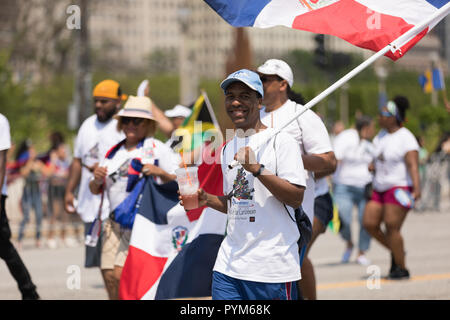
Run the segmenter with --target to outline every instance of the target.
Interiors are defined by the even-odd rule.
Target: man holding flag
[[[303,109],[297,112],[277,129],[276,133],[292,124],[304,113],[370,65],[380,57],[385,55],[395,60],[401,57],[419,41],[442,19],[450,12],[450,5],[449,0],[407,0],[403,1],[339,0],[264,0],[256,2],[249,0],[205,0],[205,2],[225,20],[234,27],[253,27],[266,28],[281,25],[292,28],[323,34],[330,34],[341,38],[359,47],[378,52],[355,68],[306,104]]]
[[[264,93],[261,81],[255,72],[244,69],[231,74],[220,84],[225,94],[225,105],[227,112],[237,129],[236,134],[224,147],[221,154],[221,165],[224,178],[223,187],[225,196],[216,196],[199,189],[199,203],[228,214],[227,234],[220,247],[214,267],[211,298],[221,300],[277,299],[288,300],[296,298],[296,281],[301,278],[297,240],[301,237],[296,223],[297,213],[302,201],[306,183],[298,144],[287,133],[280,133],[266,142],[258,151],[252,151],[253,147],[273,132],[261,122],[259,114]],[[233,159],[238,161],[240,165],[231,169],[227,166]]]

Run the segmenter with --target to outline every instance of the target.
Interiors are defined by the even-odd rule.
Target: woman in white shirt
[[[337,169],[333,177],[333,189],[334,199],[339,211],[339,215],[341,222],[340,234],[345,241],[347,245],[341,260],[344,263],[349,262],[354,246],[352,239],[352,219],[353,207],[356,206],[358,213],[358,220],[360,224],[358,246],[359,251],[356,262],[362,265],[367,265],[371,263],[365,255],[370,245],[370,235],[362,226],[363,216],[367,200],[366,191],[372,182],[372,175],[368,169],[369,164],[373,161],[373,144],[369,141],[373,138],[375,131],[374,121],[369,117],[363,115],[356,120],[356,129],[348,129],[339,134],[334,140],[334,149],[338,164]]]
[[[133,182],[144,175],[153,175],[158,183],[165,183],[176,179],[174,172],[179,166],[179,158],[164,143],[152,137],[156,130],[156,121],[152,114],[151,101],[148,97],[138,97],[130,96],[123,109],[115,116],[118,120],[117,128],[125,134],[126,138],[108,152],[105,159],[94,171],[94,178],[88,186],[93,194],[99,194],[104,190],[110,204],[111,215],[105,223],[102,235],[101,269],[113,269],[116,282],[116,289],[118,289],[121,273],[126,260],[131,233],[131,229],[123,228],[115,219],[114,211],[125,200],[132,190]],[[140,165],[135,165],[137,160]]]
[[[418,166],[418,154],[419,146],[413,134],[403,126],[406,110],[410,107],[407,98],[399,96],[380,109],[379,124],[382,129],[374,139],[375,155],[375,160],[371,169],[375,170],[374,175],[372,196],[366,207],[363,220],[363,224],[367,231],[384,246],[391,251],[392,264],[389,274],[389,279],[402,279],[409,278],[409,272],[406,268],[403,240],[400,231],[409,210],[414,206],[414,202],[420,198],[420,182]],[[381,223],[385,224],[386,232],[382,231],[380,227]]]

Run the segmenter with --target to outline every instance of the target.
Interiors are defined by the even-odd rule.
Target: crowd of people
[[[388,279],[409,279],[401,228],[411,208],[420,209],[423,180],[430,173],[420,173],[419,143],[412,133],[403,126],[410,101],[404,96],[397,96],[379,108],[378,125],[381,129],[376,135],[375,120],[366,115],[358,115],[353,128],[346,128],[339,122],[330,137],[322,118],[310,109],[285,126],[303,107],[304,101],[301,95],[293,91],[294,77],[290,66],[282,60],[269,59],[254,71],[243,69],[230,74],[220,85],[225,95],[225,109],[237,130],[235,136],[223,146],[220,157],[223,176],[223,196],[212,195],[198,189],[198,203],[227,214],[228,220],[226,235],[218,252],[212,279],[212,299],[316,299],[316,283],[313,263],[308,255],[319,235],[325,232],[337,206],[341,223],[340,234],[343,240],[342,263],[350,262],[353,253],[352,220],[355,206],[359,223],[358,251],[355,262],[365,266],[371,264],[367,254],[372,237],[387,249],[391,262]],[[59,234],[65,245],[71,245],[65,229],[70,222],[84,226],[83,236],[91,236],[95,228],[101,227],[100,238],[85,243],[85,268],[100,268],[109,299],[116,299],[122,271],[128,252],[132,227],[126,229],[118,221],[117,210],[143,176],[152,177],[159,185],[176,180],[175,170],[192,163],[171,148],[177,140],[173,133],[191,113],[191,109],[180,105],[164,112],[151,100],[148,81],[143,82],[135,96],[125,97],[118,82],[104,79],[93,90],[95,114],[84,121],[77,134],[72,158],[61,134],[53,133],[50,137],[51,147],[46,154],[38,156],[31,140],[26,140],[19,146],[12,166],[6,169],[6,163],[0,161],[0,169],[9,174],[0,175],[0,183],[22,177],[24,182],[21,204],[23,215],[17,240],[20,247],[32,208],[36,217],[36,245],[40,247],[44,212],[49,219],[48,247],[56,247],[54,226],[58,220],[64,225]],[[6,260],[4,252],[18,256],[9,239],[11,235],[2,231],[2,257]],[[450,139],[447,134],[434,154],[448,160]],[[237,175],[244,180],[250,194],[239,194],[235,184]],[[1,137],[0,148],[2,155],[12,147],[9,138]],[[6,187],[2,199],[2,230],[8,227],[5,209]],[[158,140],[154,135],[158,128],[167,138],[166,142]],[[29,278],[27,292],[38,296]],[[228,166],[233,161],[237,162],[236,166]]]
[[[77,216],[71,217],[65,213],[63,204],[64,200],[65,186],[68,180],[69,168],[71,161],[71,152],[69,147],[65,142],[65,136],[60,132],[56,131],[49,134],[49,141],[50,149],[39,155],[31,138],[25,139],[17,145],[13,145],[9,150],[6,171],[7,184],[17,183],[20,185],[18,200],[17,207],[22,213],[18,233],[18,248],[21,249],[28,224],[31,220],[31,213],[34,212],[34,234],[36,247],[46,246],[53,249],[62,246],[72,247],[77,245],[83,240],[80,220]],[[43,230],[44,220],[46,228]],[[45,233],[45,242],[43,239]]]

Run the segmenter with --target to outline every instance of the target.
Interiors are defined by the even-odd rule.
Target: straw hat
[[[117,120],[120,117],[125,117],[142,118],[146,119],[155,120],[155,119],[152,113],[152,103],[151,99],[145,96],[135,97],[137,96],[129,96],[129,97],[123,108],[114,116]]]

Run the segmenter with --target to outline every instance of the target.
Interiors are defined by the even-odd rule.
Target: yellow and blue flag
[[[419,83],[425,93],[430,93],[433,91],[438,90],[442,90],[445,88],[445,84],[442,71],[438,68],[437,68],[432,69],[434,70],[428,69],[423,74],[419,76]]]

